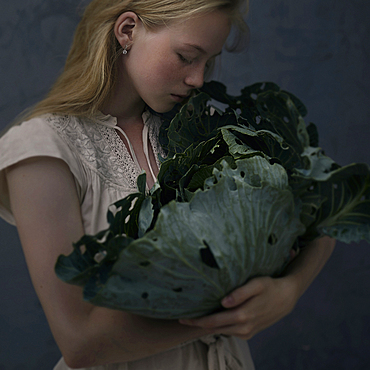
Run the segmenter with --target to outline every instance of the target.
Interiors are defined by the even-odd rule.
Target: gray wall
[[[341,165],[353,162],[369,162],[370,114],[369,94],[370,84],[368,65],[370,61],[369,30],[370,2],[363,0],[266,0],[262,1],[252,0],[251,11],[248,19],[251,30],[251,40],[248,50],[240,54],[223,55],[222,66],[218,79],[229,85],[231,93],[236,93],[245,85],[260,81],[273,81],[302,99],[309,111],[308,120],[318,124],[322,148]],[[299,302],[294,312],[282,321],[249,341],[258,370],[343,369],[368,369],[370,365],[370,263],[369,244],[363,243],[348,245],[339,243],[329,263]],[[81,2],[74,0],[0,0],[0,129],[4,127],[22,110],[42,97],[62,67],[78,20],[77,11]],[[0,220],[0,297],[0,369],[37,370],[50,369],[60,356],[51,335],[31,284],[15,229]]]

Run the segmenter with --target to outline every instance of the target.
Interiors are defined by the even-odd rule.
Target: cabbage
[[[219,307],[221,299],[235,287],[241,285],[249,278],[260,275],[271,275],[279,273],[289,257],[289,253],[295,238],[305,230],[299,219],[299,207],[296,207],[292,193],[288,188],[287,177],[283,168],[277,164],[271,165],[263,158],[254,157],[237,162],[237,167],[234,171],[224,161],[222,171],[216,171],[206,190],[198,190],[189,203],[172,201],[162,208],[153,229],[140,238],[134,241],[122,251],[105,284],[100,285],[95,281],[84,293],[92,297],[90,302],[114,308],[120,308],[148,316],[168,318],[193,317],[206,314]],[[263,171],[254,172],[257,167]]]
[[[170,319],[201,316],[221,309],[220,301],[223,297],[252,278],[258,276],[279,276],[286,265],[292,248],[303,247],[318,236],[329,235],[347,243],[364,239],[370,242],[370,173],[368,164],[357,164],[341,167],[325,155],[318,146],[317,128],[312,124],[306,127],[302,117],[307,113],[304,105],[292,94],[282,91],[273,83],[256,84],[245,88],[238,98],[228,95],[224,86],[216,82],[205,85],[204,90],[190,100],[188,104],[164,116],[160,136],[162,146],[168,153],[167,159],[163,157],[157,182],[148,195],[145,191],[145,173],[138,177],[138,192],[115,203],[115,211],[108,211],[109,228],[93,236],[86,235],[74,245],[74,251],[68,256],[60,256],[56,265],[56,274],[64,281],[84,287],[84,298],[94,304],[152,317]],[[209,97],[227,105],[224,111],[210,107]]]

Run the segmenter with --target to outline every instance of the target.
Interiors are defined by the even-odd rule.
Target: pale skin
[[[226,334],[248,339],[273,324],[292,311],[299,298],[324,266],[334,247],[334,241],[326,237],[316,240],[291,262],[283,277],[275,279],[267,277],[254,279],[233,292],[222,301],[225,311],[190,321],[158,320],[95,306],[83,301],[81,288],[62,283],[55,275],[54,266],[58,256],[62,254],[68,255],[71,251],[71,245],[85,233],[74,178],[66,164],[61,160],[45,157],[35,157],[21,162],[7,169],[6,173],[12,208],[32,280],[56,341],[68,365],[73,368],[87,367],[136,360],[164,351],[181,343],[209,334]],[[132,142],[140,164],[148,172],[148,166],[141,148],[142,112],[146,103],[159,111],[168,110],[179,97],[202,85],[204,69],[207,62],[220,52],[229,31],[229,20],[223,13],[212,14],[177,25],[169,32],[147,34],[134,13],[125,13],[116,21],[115,34],[122,46],[129,45],[129,58],[123,59],[119,77],[126,83],[119,84],[112,97],[102,109],[104,113],[114,115]],[[157,55],[152,56],[154,61],[166,52],[167,57],[166,76],[161,88],[154,89],[157,77],[163,79],[158,66],[153,61],[151,73],[143,79],[139,59],[155,41]],[[192,46],[187,45],[190,41],[202,47],[202,52]],[[154,158],[151,152],[151,163],[157,173]],[[184,32],[184,28],[191,30],[191,34]],[[185,63],[179,55],[185,54]],[[149,187],[154,180],[148,179]]]

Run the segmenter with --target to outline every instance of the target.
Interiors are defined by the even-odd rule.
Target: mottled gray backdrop
[[[368,68],[370,60],[370,2],[366,0],[251,0],[251,10],[248,19],[251,30],[251,40],[248,50],[240,54],[224,54],[218,78],[229,85],[231,93],[237,93],[244,85],[259,81],[273,81],[302,99],[309,111],[308,120],[318,124],[322,148],[341,165],[353,162],[370,162],[369,155],[370,73]],[[257,370],[327,370],[336,369],[364,370],[370,368],[370,245],[363,243],[348,245],[339,243],[329,263],[299,302],[293,313],[282,321],[250,341]],[[0,0],[1,9],[0,14],[0,129],[4,127],[22,110],[42,97],[62,68],[78,19],[78,12],[83,3],[77,0]],[[0,220],[0,369],[35,370],[51,369],[60,356],[32,287],[15,229]]]

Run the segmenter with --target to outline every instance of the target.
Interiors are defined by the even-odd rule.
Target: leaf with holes
[[[57,274],[64,281],[83,286],[85,299],[95,304],[160,318],[196,317],[219,309],[221,298],[254,276],[280,274],[292,245],[305,244],[324,233],[347,243],[364,239],[370,242],[370,169],[366,164],[355,164],[341,168],[318,148],[318,134],[316,126],[311,124],[306,128],[302,117],[307,113],[303,104],[292,94],[282,91],[277,85],[270,83],[258,83],[244,88],[239,96],[235,97],[227,94],[225,86],[217,82],[204,85],[205,92],[191,98],[188,103],[165,115],[159,138],[168,155],[166,159],[162,158],[157,184],[147,195],[145,191],[145,174],[138,178],[138,192],[115,203],[108,213],[109,228],[93,236],[85,235],[74,247],[73,254],[59,257],[56,267]],[[207,105],[210,97],[228,106],[223,113]]]
[[[289,148],[284,146],[284,141],[279,135],[267,130],[257,130],[244,126],[238,126],[228,125],[220,129],[224,140],[228,144],[230,154],[235,158],[241,158],[246,155],[257,154],[262,155],[270,159],[270,157],[266,154],[269,143],[273,142],[275,146],[280,146],[281,150],[286,150]],[[257,140],[260,144],[258,150],[254,144],[254,149],[249,146],[251,140],[256,144]]]
[[[201,143],[215,137],[218,132],[218,128],[230,124],[237,124],[237,115],[234,113],[227,113],[223,114],[206,103],[209,103],[209,96],[204,93],[200,93],[190,99],[188,103],[181,108],[180,112],[176,114],[174,118],[166,126],[162,126],[161,130],[162,144],[168,153],[168,157],[172,157],[177,153],[183,153],[191,144],[195,147]],[[167,136],[167,140],[163,139]]]
[[[288,186],[287,175],[283,168],[277,164],[271,165],[263,158],[257,156],[252,158],[236,161],[237,169],[232,169],[223,161],[221,171],[215,170],[212,178],[208,180],[206,190],[198,190],[189,203],[171,202],[160,210],[155,227],[141,238],[134,241],[122,251],[107,280],[103,285],[93,277],[85,288],[84,295],[91,303],[157,318],[167,318],[194,317],[204,315],[220,308],[220,301],[227,294],[254,276],[279,274],[289,257],[289,252],[297,236],[303,233],[304,227],[299,221],[299,209]]]
[[[310,191],[311,196],[320,198],[322,202],[316,213],[315,220],[307,230],[304,237],[311,240],[321,234],[325,234],[346,243],[357,242],[361,240],[365,240],[370,243],[370,170],[368,165],[364,164],[353,164],[341,168],[331,172],[330,178],[325,181],[315,182]]]
[[[332,175],[334,170],[339,167],[334,160],[326,156],[322,153],[322,149],[317,147],[306,147],[304,151],[301,155],[307,158],[310,163],[309,167],[306,169],[295,169],[295,171],[304,177],[319,181],[325,181],[329,179]]]

